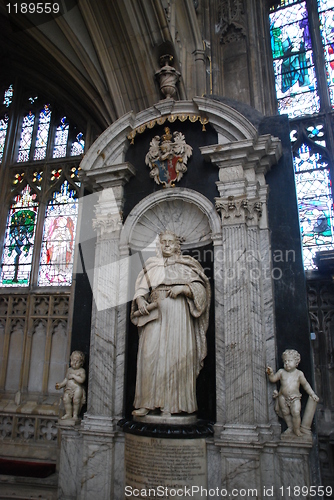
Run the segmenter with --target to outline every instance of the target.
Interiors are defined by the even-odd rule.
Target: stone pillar
[[[90,359],[87,410],[82,423],[81,430],[83,437],[83,462],[81,500],[88,500],[97,495],[100,500],[110,500],[114,494],[114,489],[123,479],[115,477],[115,469],[122,473],[117,466],[115,455],[118,437],[117,422],[122,416],[124,374],[125,330],[119,327],[119,311],[122,307],[119,303],[120,282],[119,249],[119,238],[122,222],[123,186],[134,173],[134,169],[128,162],[90,171],[86,175],[88,180],[92,180],[99,191],[99,196],[94,223],[97,233],[97,238],[94,271],[93,298],[94,300],[91,333]]]
[[[272,164],[276,163],[280,154],[280,144],[278,139],[266,135],[250,140],[204,147],[200,151],[219,167],[219,180],[217,184],[220,196],[216,200],[216,209],[220,212],[222,225],[222,241],[225,261],[214,270],[221,274],[215,276],[215,286],[220,292],[221,303],[216,306],[224,311],[220,315],[221,327],[216,332],[217,422],[215,426],[214,444],[220,451],[221,487],[230,492],[234,489],[239,489],[241,499],[244,491],[254,490],[257,498],[263,499],[269,496],[287,498],[294,486],[309,486],[308,456],[312,443],[307,441],[285,442],[280,440],[281,429],[273,407],[272,388],[266,379],[265,365],[275,366],[275,336],[270,239],[267,215],[267,201],[268,191],[264,176]]]
[[[266,281],[271,282],[270,276],[265,275],[264,264],[270,264],[269,231],[267,217],[267,189],[264,174],[277,159],[280,149],[279,141],[267,134],[252,141],[241,141],[231,144],[210,146],[201,148],[202,154],[209,157],[219,167],[219,180],[217,184],[220,196],[216,200],[216,209],[221,213],[222,229],[222,239],[224,251],[223,278],[218,280],[221,288],[224,312],[222,330],[216,333],[217,350],[222,358],[217,361],[217,367],[224,365],[224,373],[217,373],[217,379],[225,379],[225,412],[217,412],[217,425],[223,439],[258,440],[261,433],[267,433],[269,422],[265,367],[267,362],[266,355],[266,345],[267,335],[273,336],[272,324],[270,334],[267,327],[273,316],[272,291],[270,286],[266,286]],[[276,350],[273,343],[273,354]]]
[[[58,498],[64,500],[77,500],[81,487],[80,481],[81,477],[82,459],[82,441],[79,430],[79,426],[72,426],[60,423],[59,425],[61,437],[61,445],[59,467],[58,494]]]
[[[129,164],[121,164],[88,172],[87,178],[95,180],[95,185],[100,189],[98,202],[96,206],[96,216],[93,224],[97,231],[97,238],[94,271],[93,297],[94,301],[91,334],[90,359],[87,412],[83,422],[84,429],[91,429],[91,419],[95,420],[94,427],[100,426],[106,431],[106,426],[111,430],[115,430],[115,423],[121,416],[122,409],[116,403],[116,380],[123,381],[123,374],[116,374],[116,356],[124,356],[124,339],[116,338],[119,287],[120,278],[119,273],[119,238],[122,222],[123,185],[134,173],[133,167]]]

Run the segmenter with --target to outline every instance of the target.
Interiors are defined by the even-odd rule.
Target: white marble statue
[[[152,410],[160,409],[163,416],[184,413],[191,414],[197,410],[196,391],[196,380],[206,355],[206,333],[208,326],[211,291],[209,281],[198,261],[189,256],[181,256],[179,240],[174,233],[167,231],[159,235],[158,255],[148,259],[137,279],[131,314],[132,322],[138,326],[139,334],[139,342],[137,362],[137,376],[133,416],[144,416]]]
[[[55,388],[58,390],[65,387],[63,398],[65,413],[61,420],[69,420],[67,419],[77,420],[78,416],[83,404],[86,402],[86,394],[84,384],[86,377],[85,369],[82,368],[85,358],[84,354],[80,351],[73,351],[70,357],[70,366],[67,371],[64,380],[60,383],[56,383]]]
[[[300,355],[296,350],[288,349],[283,352],[282,357],[284,364],[284,368],[279,370],[275,374],[269,365],[266,370],[269,377],[270,382],[275,382],[280,381],[280,391],[274,391],[274,398],[276,399],[275,410],[280,417],[284,419],[288,427],[284,434],[287,436],[294,433],[297,436],[302,436],[303,430],[301,427],[301,395],[299,391],[300,384],[315,403],[319,401],[318,395],[316,395],[307,381],[302,371],[298,370],[297,367],[301,359]],[[310,420],[312,421],[313,415]]]

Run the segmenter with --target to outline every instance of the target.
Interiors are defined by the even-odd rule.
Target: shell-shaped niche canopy
[[[156,246],[156,242],[159,234],[167,230],[171,231],[180,238],[182,249],[198,248],[206,245],[211,242],[211,231],[207,215],[201,211],[199,207],[192,203],[181,199],[172,199],[163,201],[147,209],[139,218],[133,229],[130,239],[130,247],[132,251],[153,251]]]

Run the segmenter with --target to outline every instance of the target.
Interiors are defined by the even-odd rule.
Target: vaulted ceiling
[[[22,16],[18,14],[8,16],[8,9],[3,1],[0,8],[0,62],[4,78],[6,72],[24,75],[32,82],[42,84],[45,79],[58,90],[63,88],[64,100],[68,99],[83,108],[87,114],[101,130],[130,110],[137,112],[157,102],[160,98],[159,89],[155,79],[155,73],[159,68],[159,54],[171,52],[175,54],[173,30],[160,0],[62,0],[61,3],[64,14],[52,17]],[[191,54],[197,48],[202,46],[202,40],[197,23],[193,0],[185,0],[179,8],[187,10],[183,16],[182,37],[189,41],[184,49]],[[183,98],[187,97],[187,85],[183,79],[180,91]],[[194,78],[188,78],[189,93],[195,94],[191,89]]]

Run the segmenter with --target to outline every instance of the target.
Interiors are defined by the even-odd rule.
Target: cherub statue
[[[65,410],[65,414],[62,418],[62,420],[72,419],[77,421],[78,415],[83,405],[86,401],[86,393],[83,385],[85,381],[86,377],[85,369],[82,368],[85,360],[84,354],[80,351],[73,351],[70,357],[70,367],[67,371],[64,380],[60,383],[56,383],[55,388],[58,390],[65,387],[63,399]]]
[[[298,370],[297,367],[301,359],[300,355],[296,350],[288,349],[283,352],[282,357],[284,364],[284,369],[279,369],[275,374],[270,366],[267,367],[266,371],[269,377],[270,382],[275,382],[280,381],[280,391],[274,391],[273,397],[276,399],[275,410],[280,417],[284,419],[288,427],[284,434],[288,435],[293,433],[297,436],[301,436],[301,419],[300,415],[301,409],[301,395],[299,391],[300,384],[315,402],[319,401],[318,395],[316,395],[307,381],[302,371]]]

